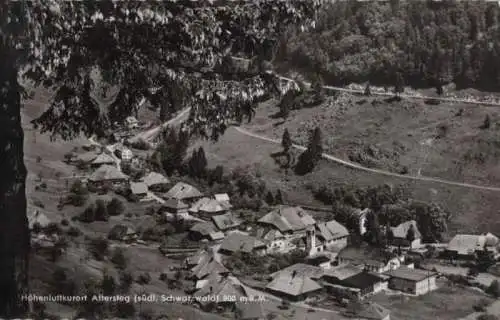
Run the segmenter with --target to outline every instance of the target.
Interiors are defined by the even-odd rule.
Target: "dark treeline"
[[[339,1],[329,5],[321,12],[316,29],[310,32],[297,34],[292,32],[282,42],[278,50],[277,59],[281,66],[293,67],[306,74],[320,74],[328,84],[343,85],[353,82],[369,82],[380,85],[394,85],[398,73],[402,74],[406,85],[417,87],[433,87],[443,84],[454,82],[460,87],[471,87],[492,91],[500,91],[500,30],[498,26],[500,18],[500,8],[497,2],[473,1],[402,1],[393,0],[385,2],[373,1],[366,2],[350,1]]]

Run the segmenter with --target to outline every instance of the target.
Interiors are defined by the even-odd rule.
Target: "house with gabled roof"
[[[140,199],[146,197],[148,193],[148,190],[147,185],[141,182],[131,182],[130,185],[130,191],[132,195],[139,198]]]
[[[417,248],[421,246],[421,240],[422,236],[418,228],[417,224],[415,220],[411,220],[402,223],[395,227],[391,227],[390,229],[392,233],[392,239],[390,240],[390,244],[395,246],[413,248]],[[409,232],[413,233],[412,239],[408,239]]]
[[[437,272],[412,268],[404,266],[403,267],[393,270],[388,271],[386,274],[390,277],[389,284],[389,288],[411,294],[417,295],[421,295],[437,289],[436,280],[437,276]]]
[[[183,182],[179,182],[173,186],[164,196],[167,199],[173,198],[187,202],[193,201],[203,197],[203,194],[196,188],[195,187]]]
[[[229,274],[229,270],[223,265],[218,261],[217,261],[213,255],[209,255],[203,257],[199,264],[195,266],[191,269],[191,274],[194,279],[199,280],[203,279],[212,274],[216,274],[225,275]]]
[[[384,290],[387,290],[389,277],[378,273],[365,271],[362,266],[350,265],[344,265],[325,270],[322,279],[327,290],[334,295],[347,298],[355,296],[360,299],[361,299],[369,295],[375,294]]]
[[[322,290],[322,286],[318,283],[306,275],[299,274],[296,272],[281,272],[266,286],[266,290],[280,297],[293,301],[301,301]]]
[[[449,257],[459,259],[475,259],[478,252],[483,251],[486,247],[487,239],[484,235],[458,234],[451,239],[446,249],[446,253]]]
[[[309,255],[311,256],[323,251],[336,248],[334,249],[340,250],[346,247],[349,235],[349,231],[341,224],[334,220],[326,222],[321,222],[317,223],[314,227],[309,230],[314,231],[308,233],[308,237],[314,237],[314,239],[309,239],[310,246],[309,251]]]
[[[103,165],[115,165],[116,163],[114,158],[109,155],[105,153],[101,153],[90,162],[91,167],[96,168],[97,168]]]
[[[212,216],[212,220],[215,225],[219,230],[224,232],[237,229],[243,222],[237,215],[231,212],[228,212],[228,213],[220,215]]]
[[[265,226],[271,226],[279,231],[284,234],[290,235],[291,234],[305,233],[307,228],[315,224],[316,222],[308,212],[300,207],[295,207],[280,205],[260,219],[258,221],[259,224]]]
[[[218,230],[215,225],[211,222],[198,222],[191,227],[189,231],[189,237],[193,240],[197,241],[206,239],[207,240],[215,241],[220,240],[224,238],[224,233]]]
[[[153,191],[157,191],[159,192],[163,190],[170,184],[170,180],[168,178],[157,172],[150,172],[140,180],[146,184],[149,190]]]
[[[128,187],[129,182],[128,181],[128,177],[119,170],[116,166],[106,165],[102,165],[88,178],[88,182],[90,186],[98,188],[106,186],[109,187]]]
[[[264,241],[252,236],[239,232],[235,231],[226,236],[219,249],[219,252],[225,254],[230,255],[236,252],[249,253],[253,253],[258,255],[262,255],[266,254],[267,245]]]
[[[208,257],[214,255],[208,250],[203,248],[199,249],[196,253],[192,255],[187,257],[184,261],[184,265],[188,268],[190,269],[201,263],[202,261]]]
[[[399,268],[404,263],[404,256],[399,256],[396,254],[383,249],[366,246],[357,247],[351,246],[353,247],[347,247],[339,252],[336,258],[338,264],[351,264],[361,266],[363,267],[365,271],[381,273],[387,272],[387,271]]]
[[[237,283],[232,279],[228,277],[224,277],[214,276],[200,289],[194,293],[195,302],[199,304],[201,308],[207,311],[213,310],[215,308],[225,310],[234,310],[237,301],[241,301],[249,296],[244,288],[244,287]],[[231,296],[231,300],[227,298]],[[203,299],[207,297],[210,299]]]
[[[175,215],[178,218],[182,219],[188,216],[188,211],[189,205],[179,199],[171,198],[167,200],[162,204],[162,211]]]

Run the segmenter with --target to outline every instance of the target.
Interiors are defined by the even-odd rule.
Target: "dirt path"
[[[410,180],[434,182],[449,185],[482,190],[500,192],[500,187],[484,186],[445,180],[439,178],[420,176],[413,176],[400,174],[382,170],[365,167],[359,164],[355,163],[327,154],[323,154],[322,157],[326,159],[350,168],[367,172],[394,177]],[[276,144],[281,144],[281,141],[257,134],[254,133],[239,127],[235,127],[236,130],[242,134],[264,141]],[[293,147],[302,151],[306,150],[306,147],[294,144]]]

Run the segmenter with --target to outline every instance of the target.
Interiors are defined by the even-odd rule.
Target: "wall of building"
[[[416,290],[415,294],[420,295],[426,294],[427,293],[433,290],[437,289],[436,281],[436,277],[434,276],[416,283]]]
[[[418,282],[405,279],[395,278],[391,278],[389,284],[389,288],[407,293],[419,295],[425,294],[437,288],[436,283],[436,277],[434,276],[427,279]]]

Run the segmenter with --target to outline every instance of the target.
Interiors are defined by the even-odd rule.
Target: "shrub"
[[[97,199],[95,203],[95,220],[100,221],[107,221],[109,220],[109,216],[106,204],[104,200],[100,199]]]
[[[57,223],[49,223],[47,227],[45,228],[45,232],[48,234],[61,234],[62,232],[61,228],[60,227]]]
[[[496,316],[491,314],[483,314],[479,315],[476,319],[479,320],[496,320],[500,319]]]
[[[42,161],[42,157],[41,156],[37,156],[36,158],[36,162],[39,163]]]
[[[119,215],[123,213],[125,209],[124,204],[117,198],[113,198],[107,205],[107,210],[109,215],[111,216],[115,216]]]
[[[105,273],[101,282],[100,286],[102,290],[104,295],[111,295],[115,294],[117,286],[116,285],[115,278]]]
[[[82,222],[89,223],[94,222],[96,219],[95,210],[95,206],[93,205],[89,205],[82,213],[78,218],[78,220]]]
[[[128,292],[133,282],[133,278],[131,274],[128,272],[124,272],[120,274],[120,290],[122,290],[124,292]]]
[[[136,281],[138,284],[145,285],[149,283],[150,283],[151,279],[151,275],[150,277],[149,273],[146,272],[139,275]]]
[[[478,301],[473,305],[473,310],[476,312],[484,312],[489,304],[487,300],[483,299],[482,299]]]
[[[61,224],[63,226],[68,226],[69,225],[69,221],[66,219],[62,219]]]
[[[119,269],[124,270],[122,269],[126,269],[127,265],[127,260],[122,249],[121,248],[117,248],[116,251],[115,249],[111,258],[111,262]]]
[[[67,232],[68,235],[72,237],[79,237],[77,236],[81,235],[81,231],[76,227],[75,226],[71,226]]]
[[[500,297],[500,285],[498,281],[499,280],[493,280],[488,288],[486,289],[486,293],[491,294],[493,297],[498,298]]]
[[[90,241],[89,248],[89,252],[92,254],[94,258],[100,261],[104,260],[104,258],[108,253],[109,248],[109,244],[107,239],[99,238],[98,239],[94,239]]]
[[[136,312],[134,304],[130,303],[121,303],[117,304],[115,315],[120,318],[123,318],[130,319],[134,318]]]

